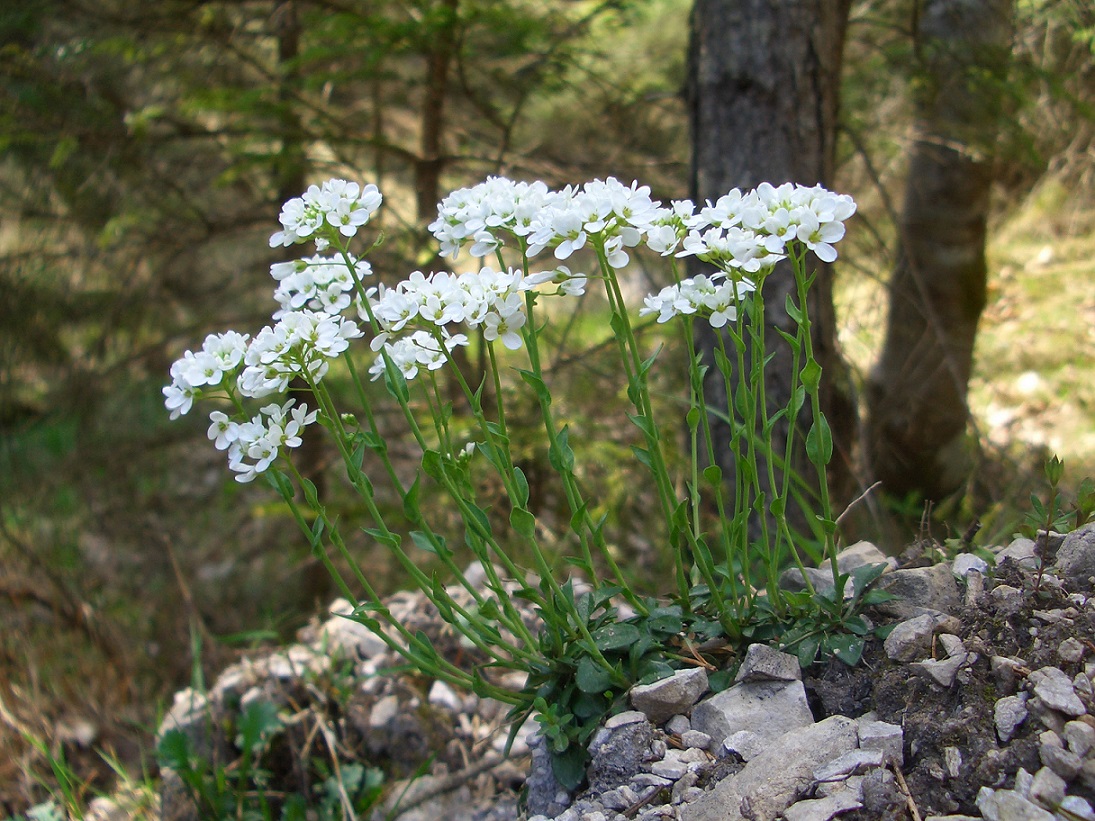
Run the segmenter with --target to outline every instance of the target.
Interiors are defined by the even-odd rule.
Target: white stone
[[[672,735],[681,735],[685,732],[691,729],[691,722],[688,716],[679,714],[674,716],[666,723],[665,728],[666,732]]]
[[[637,685],[632,688],[629,695],[632,706],[643,713],[655,724],[661,724],[675,715],[687,712],[708,689],[708,680],[706,672],[701,666],[679,671],[672,675],[647,685]]]
[[[1095,821],[1095,812],[1087,801],[1078,796],[1066,796],[1059,805],[1059,809],[1069,813],[1070,817],[1084,821]]]
[[[688,770],[687,764],[671,759],[663,759],[652,764],[650,769],[653,774],[667,779],[676,780],[682,777]]]
[[[1064,738],[1070,751],[1081,757],[1086,756],[1095,745],[1095,728],[1083,721],[1069,721],[1063,729]]]
[[[1086,712],[1084,706],[1076,694],[1072,680],[1060,670],[1054,667],[1044,667],[1031,673],[1028,680],[1033,684],[1035,696],[1051,709],[1075,717],[1082,715]]]
[[[957,747],[947,745],[944,749],[944,761],[948,775],[952,778],[958,778],[961,773],[963,758],[961,752]]]
[[[882,752],[886,761],[895,763],[899,766],[904,764],[903,749],[903,731],[900,726],[877,720],[865,720],[862,716],[858,721],[858,728],[860,748],[868,750],[878,750]]]
[[[959,629],[958,620],[944,614],[937,616],[930,614],[923,614],[899,623],[891,631],[884,642],[884,648],[888,658],[895,661],[909,662],[926,655],[930,652],[932,636],[937,632]]]
[[[735,679],[736,682],[775,680],[780,681],[801,680],[801,668],[797,657],[762,644],[756,643],[749,646],[744,659]]]
[[[813,776],[816,781],[823,782],[842,780],[851,775],[859,774],[868,769],[881,766],[885,760],[883,752],[877,749],[873,750],[856,749],[844,754],[814,770]]]
[[[986,821],[1055,821],[1054,815],[1016,792],[1009,790],[994,790],[982,786],[976,804]]]
[[[606,720],[604,725],[605,729],[612,730],[630,724],[636,723],[647,720],[647,715],[640,711],[635,710],[631,711],[625,711],[610,717]]]
[[[788,731],[813,725],[813,717],[807,701],[803,682],[761,681],[740,683],[696,705],[692,714],[692,728],[706,733],[714,739],[723,739],[740,730],[749,730],[765,737],[774,738]]]
[[[862,808],[863,804],[854,795],[850,790],[842,790],[824,798],[800,801],[787,808],[783,816],[786,821],[827,821],[842,813]]]
[[[1057,651],[1058,658],[1062,661],[1068,663],[1077,663],[1082,660],[1085,648],[1083,644],[1074,637],[1070,637],[1061,642]]]
[[[997,735],[1002,743],[1006,743],[1011,740],[1018,726],[1023,723],[1029,714],[1026,706],[1027,694],[1023,693],[1015,696],[1007,696],[998,700],[994,707],[994,718]]]
[[[728,752],[735,753],[745,761],[750,760],[763,752],[767,748],[766,740],[753,731],[742,730],[731,734],[723,741],[723,746]]]
[[[435,680],[428,694],[428,702],[432,705],[442,707],[454,713],[458,713],[462,712],[464,704],[463,698],[450,686],[446,683],[440,680]]]
[[[681,734],[681,743],[687,748],[696,748],[706,750],[711,746],[712,739],[709,734],[696,730],[688,730]]]
[[[972,553],[962,553],[955,557],[952,563],[952,573],[959,578],[966,578],[971,571],[983,574],[987,572],[989,568],[988,564],[984,559],[977,555]]]
[[[740,772],[724,778],[695,802],[681,806],[680,821],[747,821],[742,809],[742,799],[748,797],[750,817],[774,819],[794,802],[796,797],[813,785],[812,772],[825,763],[857,747],[858,739],[856,722],[842,716],[833,716],[820,722],[783,735],[769,743],[765,751],[748,762]]]
[[[1066,794],[1067,785],[1064,779],[1047,767],[1043,767],[1034,774],[1029,797],[1046,808],[1054,808],[1062,801]]]

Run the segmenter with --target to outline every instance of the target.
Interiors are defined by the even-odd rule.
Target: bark
[[[750,189],[764,181],[832,185],[843,45],[851,0],[696,0],[693,8],[689,96],[693,152],[692,195],[695,201],[713,200],[733,188]],[[850,497],[851,447],[855,423],[855,409],[845,367],[836,344],[831,271],[821,265],[811,299],[815,354],[824,371],[822,402],[837,444],[830,470],[835,502]],[[766,350],[776,355],[767,368],[766,390],[771,410],[786,406],[790,397],[791,351],[775,332],[776,327],[793,333],[793,324],[784,309],[786,295],[795,288],[789,267],[780,267],[766,282]],[[724,476],[734,477],[728,425],[716,422],[714,459],[722,466]],[[705,387],[714,408],[726,403],[717,372],[712,367]],[[703,323],[697,323],[697,343],[710,360],[716,333]],[[813,472],[802,451],[796,470],[809,481]],[[787,434],[786,424],[775,432],[778,453]]]
[[[891,284],[888,327],[881,357],[869,378],[866,455],[872,473],[890,493],[901,496],[913,493],[936,500],[960,488],[973,468],[966,431],[969,420],[967,396],[977,326],[986,298],[987,266],[985,256],[986,225],[993,172],[993,148],[998,133],[1012,31],[1013,9],[1011,0],[925,0],[917,30],[921,73],[917,80],[917,121],[899,230],[900,248]]]

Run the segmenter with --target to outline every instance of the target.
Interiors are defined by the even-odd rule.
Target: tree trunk
[[[871,471],[890,493],[901,496],[914,493],[937,500],[959,489],[973,467],[966,435],[969,413],[966,401],[976,330],[986,297],[985,241],[994,148],[999,126],[1012,29],[1012,0],[925,0],[917,28],[921,75],[918,79],[917,122],[899,231],[900,248],[891,284],[888,326],[881,358],[869,378],[866,455]]]
[[[833,171],[842,53],[851,0],[695,0],[692,17],[690,63],[690,113],[693,148],[692,196],[697,203],[714,199],[735,187],[749,190],[764,181],[830,185]],[[852,439],[855,428],[855,408],[844,365],[836,345],[831,273],[821,264],[811,298],[815,355],[824,370],[822,403],[836,443],[830,473],[836,502],[850,497]],[[765,284],[767,351],[776,353],[766,372],[766,389],[771,411],[789,404],[792,353],[774,330],[795,331],[784,309],[786,295],[795,289],[789,266],[783,263]],[[715,420],[715,459],[729,478],[734,476],[729,425]],[[710,362],[716,333],[704,323],[697,323],[697,343]],[[710,369],[705,389],[714,408],[724,395],[716,369]],[[795,468],[807,482],[815,474],[802,451]],[[787,433],[787,422],[775,431],[777,452],[782,452]]]

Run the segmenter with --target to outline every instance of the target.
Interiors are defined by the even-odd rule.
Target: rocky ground
[[[406,821],[614,821],[636,818],[694,821],[798,821],[980,818],[1001,821],[1095,818],[1095,524],[1064,536],[1052,534],[1037,544],[1023,538],[995,550],[995,566],[969,553],[936,565],[919,556],[889,559],[864,542],[845,550],[841,563],[887,562],[890,567],[877,583],[895,596],[869,613],[875,625],[893,624],[887,638],[870,641],[861,663],[853,668],[836,661],[801,672],[795,658],[757,644],[748,649],[731,687],[714,695],[700,666],[631,692],[631,710],[612,717],[593,738],[587,785],[573,796],[558,787],[532,721],[520,731],[506,758],[505,706],[391,669],[399,663],[382,643],[358,625],[336,615],[302,632],[298,645],[227,668],[208,692],[181,691],[161,730],[180,729],[196,755],[238,774],[243,728],[265,714],[248,761],[261,767],[272,807],[293,793],[327,798],[323,817],[397,818]],[[203,818],[178,773],[164,771],[160,810],[164,819]],[[416,594],[394,596],[392,611],[444,643],[445,633]],[[89,816],[107,819],[119,809],[102,799]]]

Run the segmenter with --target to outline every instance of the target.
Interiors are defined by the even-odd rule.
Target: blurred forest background
[[[265,485],[238,486],[207,441],[201,413],[169,424],[160,393],[171,361],[212,331],[260,329],[272,311],[269,245],[281,202],[329,175],[378,184],[387,197],[379,222],[387,240],[370,258],[380,278],[391,283],[437,262],[425,227],[442,195],[496,173],[558,185],[611,175],[646,182],[661,200],[688,196],[689,138],[684,98],[691,0],[8,0],[0,10],[0,717],[0,818],[43,798],[49,768],[33,738],[65,754],[95,789],[110,784],[112,759],[141,779],[156,721],[173,691],[257,644],[285,639],[332,597],[321,569]],[[999,139],[989,250],[989,292],[971,378],[969,439],[978,467],[964,489],[926,516],[918,498],[878,501],[860,537],[886,532],[894,549],[930,534],[945,539],[980,519],[979,545],[1008,540],[1029,504],[1046,453],[1065,459],[1068,487],[1095,470],[1095,19],[1089,0],[1018,0],[1006,123]],[[839,339],[858,386],[877,359],[885,325],[887,279],[894,266],[896,209],[905,180],[917,68],[914,0],[854,0],[845,52],[836,186],[861,204],[835,273]],[[641,479],[628,474],[628,439],[602,389],[601,327],[581,317],[559,323],[554,374],[610,520],[613,538],[636,573],[657,569],[657,547],[643,536]],[[339,501],[338,475],[319,450],[310,458]],[[530,478],[547,455],[531,440],[524,444]],[[654,268],[634,282],[637,295],[663,284]]]

